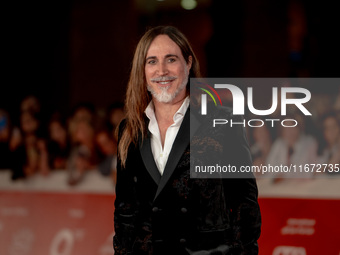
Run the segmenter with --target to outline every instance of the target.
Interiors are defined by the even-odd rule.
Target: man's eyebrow
[[[165,58],[173,57],[178,58],[178,56],[174,54],[168,54],[164,56],[166,57]],[[150,59],[157,59],[157,57],[155,56],[150,56],[146,58],[146,61]]]
[[[174,54],[167,54],[165,57],[165,58],[174,57],[178,58],[178,56]]]
[[[152,59],[156,59],[158,57],[154,56],[150,56],[145,59],[147,60]]]

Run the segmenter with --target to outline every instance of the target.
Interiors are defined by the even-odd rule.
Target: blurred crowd
[[[43,107],[37,97],[31,95],[24,98],[21,102],[18,116],[10,116],[9,112],[4,109],[0,109],[0,169],[10,169],[12,172],[12,180],[25,179],[37,174],[48,176],[52,171],[59,170],[67,171],[69,185],[76,185],[81,181],[87,172],[91,170],[98,171],[104,176],[110,177],[115,185],[116,179],[117,143],[115,133],[115,129],[124,116],[123,103],[114,103],[107,109],[99,111],[91,103],[81,103],[74,107],[69,116],[64,116],[59,112],[46,113],[42,111]]]
[[[285,166],[295,166],[300,175],[295,174],[290,177],[312,178],[324,176],[340,176],[340,93],[337,95],[329,95],[318,98],[314,94],[314,102],[318,102],[318,105],[309,105],[313,110],[312,116],[305,116],[299,111],[291,111],[284,119],[293,119],[299,124],[294,127],[284,127],[278,123],[272,128],[272,122],[263,121],[264,125],[261,127],[247,128],[251,152],[253,159],[253,165],[260,166],[260,165]],[[273,180],[282,180],[282,173],[272,174]],[[294,126],[295,122],[286,122],[286,125]],[[282,116],[277,116],[277,119],[283,120]],[[283,173],[287,176],[287,173]]]
[[[12,180],[24,179],[36,174],[47,176],[51,171],[60,170],[67,171],[68,185],[77,185],[89,170],[97,171],[104,176],[110,177],[115,185],[116,179],[117,147],[116,127],[124,117],[123,103],[114,103],[105,110],[101,112],[89,103],[80,103],[70,112],[69,116],[63,116],[59,112],[43,113],[41,104],[35,96],[28,96],[20,103],[20,112],[18,116],[12,116],[4,109],[0,109],[0,169],[10,169],[12,173]],[[336,95],[334,100],[329,98],[325,101],[334,102],[330,106],[317,110],[313,117],[303,115],[298,112],[292,113],[285,119],[296,119],[299,124],[295,127],[284,128],[280,125],[271,126],[271,122],[263,121],[264,125],[260,127],[247,128],[250,147],[254,165],[284,165],[325,164],[334,165],[340,163],[340,95]],[[315,170],[303,173],[305,177],[310,178],[316,176]],[[322,174],[329,174],[340,175],[328,168],[324,171],[322,167]]]

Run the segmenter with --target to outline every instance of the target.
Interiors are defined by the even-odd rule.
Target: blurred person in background
[[[28,95],[22,99],[20,103],[19,116],[18,118],[13,119],[13,128],[10,140],[10,147],[11,151],[14,151],[22,142],[22,131],[23,133],[21,119],[22,114],[27,113],[33,116],[35,117],[33,118],[39,119],[39,123],[41,124],[41,105],[39,100],[36,96],[32,95]]]
[[[49,139],[48,144],[49,160],[49,164],[52,169],[66,169],[66,163],[70,153],[70,143],[66,126],[65,122],[61,118],[60,114],[54,114],[50,120],[48,125]]]
[[[18,146],[22,143],[22,135],[21,122],[20,118],[23,113],[27,113],[31,114],[35,116],[40,116],[41,110],[41,106],[40,102],[36,96],[32,95],[28,95],[22,99],[20,103],[19,116],[19,124],[15,121],[13,121],[14,124],[13,129],[10,140],[10,147],[11,151],[15,151]]]
[[[10,140],[11,128],[9,115],[8,112],[3,109],[0,109],[0,170],[3,169],[9,169],[10,167],[10,154],[11,156],[10,148],[10,144],[9,146]]]
[[[94,129],[92,125],[86,119],[78,118],[76,114],[69,122],[69,127],[71,143],[71,149],[69,157],[67,161],[67,169],[69,172],[69,178],[68,183],[71,185],[75,185],[79,183],[83,178],[87,171],[95,167],[96,162],[95,158],[94,133]]]
[[[28,95],[21,101],[20,108],[20,112],[22,113],[24,112],[39,113],[41,112],[41,105],[39,100],[36,96],[32,95]]]
[[[318,150],[319,154],[318,163],[325,164],[329,164],[333,165],[336,164],[340,164],[340,120],[338,115],[336,111],[330,111],[324,115],[321,119],[322,127],[322,138],[320,142]],[[331,173],[330,167],[328,169],[329,173]]]
[[[117,143],[113,136],[112,132],[111,132],[107,130],[101,130],[96,133],[95,142],[96,140],[96,146],[99,152],[99,156],[98,169],[102,175],[107,176],[112,176],[112,178],[115,185],[116,181],[116,176],[117,154]]]
[[[252,141],[252,143],[250,147],[251,155],[252,153],[253,164],[258,166],[262,164],[263,165],[265,164],[272,145],[272,135],[268,126],[264,120],[265,124],[261,127],[255,127],[250,129]]]
[[[47,150],[46,141],[42,134],[42,129],[38,115],[29,111],[23,111],[20,116],[20,133],[14,134],[12,139],[16,139],[15,145],[11,148],[13,152],[11,159],[11,167],[13,171],[13,175],[12,178],[15,179],[29,177],[36,173],[40,173],[44,175],[48,174],[49,170],[48,163],[48,154]]]
[[[82,121],[86,121],[89,123],[93,124],[95,121],[95,109],[94,105],[88,102],[82,102],[75,106],[72,112],[71,118],[73,122]]]
[[[124,105],[123,103],[117,102],[112,104],[111,104],[108,109],[107,120],[107,126],[113,135],[115,134],[115,131],[119,124],[125,116]]]
[[[286,127],[280,126],[279,131],[279,136],[274,142],[271,149],[266,162],[267,165],[278,166],[282,165],[286,166],[290,166],[290,164],[297,166],[307,164],[316,163],[317,149],[317,144],[316,139],[312,136],[305,133],[305,121],[301,114],[296,113],[286,117],[289,119],[294,119],[299,123],[294,127]],[[289,173],[278,173],[273,175],[279,177],[273,180],[280,180],[283,175],[286,177],[293,176],[298,176],[296,175],[289,175]],[[312,172],[308,173],[306,172],[301,174],[302,177],[309,178],[313,176]],[[292,121],[289,124],[287,121],[286,125],[295,125]]]

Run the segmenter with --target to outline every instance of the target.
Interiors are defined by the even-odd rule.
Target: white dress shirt
[[[188,95],[185,99],[178,111],[174,114],[173,119],[174,123],[170,126],[168,128],[165,136],[164,147],[162,147],[161,138],[158,123],[156,119],[153,102],[151,101],[145,110],[146,115],[150,121],[147,129],[151,132],[151,147],[154,159],[159,171],[162,176],[166,165],[171,149],[180,127],[183,120],[185,114],[188,108],[190,100]]]

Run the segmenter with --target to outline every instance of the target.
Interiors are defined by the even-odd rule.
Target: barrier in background
[[[88,172],[83,181],[74,187],[70,187],[67,183],[67,175],[65,171],[61,170],[53,172],[47,177],[37,175],[27,180],[10,181],[10,171],[0,171],[0,255],[113,255],[112,249],[114,201],[114,187],[111,178],[102,176],[95,170]]]
[[[32,192],[0,191],[0,240],[1,254],[8,255],[105,255],[112,255],[113,219],[113,206],[114,196],[105,194],[68,193]]]
[[[340,221],[339,217],[340,213],[340,200],[297,199],[273,198],[260,198],[259,201],[263,215],[262,232],[259,242],[260,254],[277,255],[308,255],[329,254],[340,255]]]
[[[311,179],[288,179],[280,183],[273,184],[270,179],[258,179],[259,193],[260,198],[259,202],[262,214],[262,233],[259,240],[260,254],[269,255],[311,255],[330,254],[339,255],[340,253],[340,178],[331,178]]]
[[[40,177],[22,182],[11,183],[8,173],[0,172],[0,253],[6,255],[113,255],[112,240],[113,234],[114,190],[110,179],[105,178],[94,172],[89,174],[79,186],[71,188],[66,185],[64,172],[57,172],[48,178]],[[302,181],[289,181],[273,185],[269,180],[258,180],[260,196],[259,201],[261,208],[263,224],[261,236],[259,240],[260,255],[301,255],[340,254],[340,244],[338,240],[340,236],[340,178],[329,180],[321,179]]]

